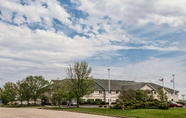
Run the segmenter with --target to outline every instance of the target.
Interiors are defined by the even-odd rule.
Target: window
[[[116,91],[116,94],[119,94],[119,91]]]
[[[99,94],[102,94],[102,92],[103,91],[99,90]]]
[[[155,94],[156,94],[155,90],[154,93]]]

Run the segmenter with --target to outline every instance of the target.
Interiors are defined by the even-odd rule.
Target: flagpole
[[[164,78],[162,78],[163,86],[163,102],[165,100],[164,89]]]
[[[108,95],[109,99],[108,97],[109,101],[108,100],[109,104],[110,107],[110,69],[108,69],[108,81],[109,79],[108,84],[108,90],[109,88],[108,93],[109,97]]]
[[[158,80],[161,81],[163,85],[162,92],[163,90],[163,102],[165,97],[164,98],[165,94],[164,96],[164,78]]]
[[[174,102],[175,100],[175,80],[174,79],[175,75],[173,74],[172,73],[173,79],[173,83],[174,95]]]

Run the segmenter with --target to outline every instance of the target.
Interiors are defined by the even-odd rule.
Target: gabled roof
[[[113,90],[122,90],[131,88],[135,90],[136,90],[140,89],[146,85],[147,85],[153,89],[153,90],[157,92],[158,90],[163,88],[163,86],[152,83],[142,82],[129,81],[125,80],[110,80],[110,89]],[[109,83],[108,79],[95,79],[96,84],[95,85],[94,90],[108,90],[108,81]],[[65,79],[61,80],[51,80],[50,84],[51,82],[51,84],[54,83],[58,83],[56,82],[67,80]],[[164,89],[172,93],[174,92],[174,90],[166,87],[164,87]],[[176,93],[180,92],[176,90],[175,90]]]
[[[95,90],[103,90],[104,88],[100,85],[97,83],[96,82],[94,89]],[[50,83],[51,84],[57,83],[62,81],[66,81],[70,79],[64,79],[60,80],[56,79],[57,80],[51,80]]]
[[[52,80],[51,79],[50,84],[56,83],[60,81],[62,81],[57,79],[56,80]]]
[[[161,89],[164,87],[159,85],[153,83],[149,83],[150,85],[156,89],[157,92],[160,88]],[[164,89],[165,89],[170,92],[173,93],[175,91],[173,89],[166,87],[165,86]],[[175,90],[176,93],[180,92],[176,90]]]
[[[122,86],[122,90],[131,88],[135,90],[139,90],[140,89],[146,85],[146,83],[139,82],[139,83],[136,82],[130,85],[124,85]]]
[[[110,80],[110,89],[113,90],[122,90],[122,86],[125,85],[130,85],[136,83],[133,81],[119,80]],[[95,79],[95,82],[99,85],[105,90],[108,90],[108,81],[109,83],[108,79]]]
[[[123,80],[110,80],[110,89],[113,90],[122,90],[131,88],[135,90],[136,90],[140,89],[146,85],[147,85],[153,89],[153,90],[157,92],[158,90],[163,88],[163,87],[163,86],[152,83],[142,82],[129,81]],[[109,83],[108,79],[95,79],[95,81],[98,87],[99,85],[102,89],[107,90],[108,90],[108,81]],[[164,89],[165,89],[170,92],[173,93],[174,90],[170,88],[164,87]],[[180,91],[175,90],[176,93]]]

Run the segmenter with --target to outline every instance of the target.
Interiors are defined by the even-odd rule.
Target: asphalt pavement
[[[0,108],[0,118],[116,118],[114,117],[105,116],[89,114],[79,113],[64,111],[60,111],[48,110],[33,108]]]

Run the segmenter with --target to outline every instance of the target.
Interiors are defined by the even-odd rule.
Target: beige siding
[[[101,99],[104,100],[104,91],[101,92],[103,93],[99,93],[99,91],[94,91],[93,93],[88,96],[84,96],[83,99],[87,100],[88,99],[95,99],[93,100],[97,99]],[[100,91],[101,91],[101,90],[100,89]]]
[[[149,86],[147,84],[140,89],[142,90],[152,90],[150,91],[154,90]]]
[[[109,101],[109,97],[108,90],[104,92],[104,90],[100,90],[102,89],[98,90],[97,90],[93,92],[93,93],[88,96],[84,96],[83,99],[87,100],[88,99],[95,99],[93,100],[98,99],[102,99],[104,102],[104,99],[107,103]],[[139,90],[150,90],[152,93],[154,98],[157,99],[158,99],[158,90],[156,90],[152,87],[149,85],[147,84],[144,86]],[[115,102],[117,100],[120,93],[121,92],[116,93],[117,90],[111,90],[111,92],[110,96],[111,102]],[[171,91],[167,91],[167,90],[163,88],[163,91],[167,93],[168,101],[172,101],[170,100],[174,99],[174,94],[172,93],[169,92]],[[52,92],[48,91],[49,92],[45,93],[45,95],[50,96],[52,96]],[[178,101],[178,92],[175,96],[175,101]],[[102,91],[102,93],[99,92]]]
[[[102,93],[99,93],[99,91],[94,91],[91,95],[87,96],[85,96],[82,98],[86,100],[89,99],[95,99],[93,100],[98,99],[102,99],[104,102],[104,91],[102,91]],[[110,96],[111,102],[115,102],[116,100],[117,98],[118,100],[119,93],[116,93],[116,90],[111,90],[111,92]],[[109,100],[109,96],[108,91],[105,91],[107,93],[105,94],[106,102],[110,101]]]

